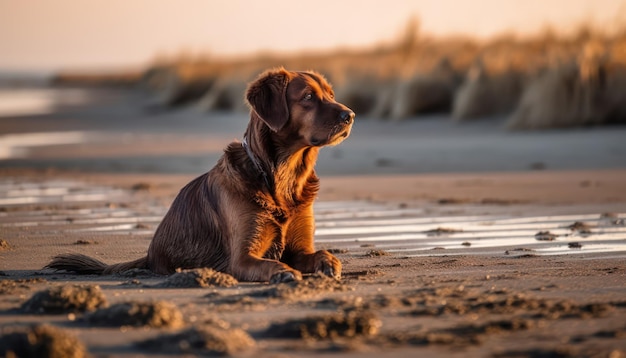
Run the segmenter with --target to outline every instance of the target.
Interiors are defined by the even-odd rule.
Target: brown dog
[[[242,281],[260,281],[281,282],[301,279],[301,273],[320,272],[332,277],[341,277],[341,262],[325,250],[315,251],[313,243],[314,227],[313,203],[319,188],[319,181],[314,169],[320,146],[337,145],[349,135],[355,115],[349,108],[335,101],[333,90],[323,77],[313,72],[290,72],[281,68],[265,72],[250,84],[246,92],[246,99],[251,109],[250,120],[242,142],[231,142],[213,169],[189,183],[179,193],[155,233],[146,256],[135,261],[109,265],[84,255],[68,254],[55,257],[47,268],[90,274],[106,274],[137,268],[148,269],[160,274],[171,274],[178,268],[184,269],[206,267],[230,274]]]

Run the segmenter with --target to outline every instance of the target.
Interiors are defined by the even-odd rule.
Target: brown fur
[[[319,181],[314,168],[320,146],[338,144],[349,135],[354,116],[350,109],[334,100],[333,90],[323,77],[313,72],[290,72],[281,68],[265,72],[250,84],[246,92],[246,99],[251,109],[251,118],[244,136],[251,154],[238,142],[232,142],[214,168],[186,185],[179,193],[155,233],[146,257],[127,263],[108,265],[83,255],[69,254],[55,257],[46,267],[80,273],[110,273],[136,268],[145,268],[161,274],[169,274],[180,268],[208,267],[230,274],[243,281],[267,281],[276,282],[300,279],[302,273],[321,272],[329,276],[339,277],[341,273],[341,262],[325,250],[315,251],[313,243],[314,226],[313,203],[319,188]]]

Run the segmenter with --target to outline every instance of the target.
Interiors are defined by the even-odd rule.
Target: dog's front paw
[[[284,270],[286,271],[281,271],[272,275],[269,281],[271,285],[272,284],[282,283],[302,280],[302,276],[300,272],[294,270],[290,271]]]
[[[322,273],[327,276],[332,277],[337,279],[341,278],[342,265],[340,261],[336,257],[325,250],[320,250],[315,253],[314,262],[314,271]]]

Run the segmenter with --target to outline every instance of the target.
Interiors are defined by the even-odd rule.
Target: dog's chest
[[[273,218],[275,222],[281,225],[285,224],[288,221],[289,217],[289,213],[281,209],[276,209],[278,210],[272,210],[270,214],[272,218]]]
[[[272,195],[262,194],[257,196],[255,201],[259,205],[265,216],[281,226],[289,222],[291,218],[303,209],[312,205],[313,197],[309,196],[295,195],[292,192],[291,195]]]
[[[279,205],[273,200],[269,200],[265,197],[266,198],[258,198],[257,203],[261,206],[264,216],[271,221],[280,226],[285,225],[296,211],[298,210],[298,205],[289,206],[283,205]]]

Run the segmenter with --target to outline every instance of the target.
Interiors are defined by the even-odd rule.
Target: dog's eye
[[[312,93],[307,93],[303,98],[303,100],[309,101],[312,100],[313,96]]]

